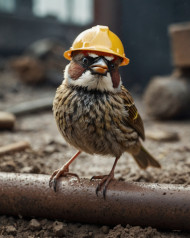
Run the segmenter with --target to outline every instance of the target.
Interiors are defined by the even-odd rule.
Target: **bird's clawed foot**
[[[106,191],[108,186],[112,179],[114,179],[114,174],[112,171],[109,175],[95,176],[92,177],[91,180],[101,179],[101,180],[98,184],[97,188],[96,189],[96,194],[98,197],[98,193],[101,189],[103,186],[103,196],[105,200],[106,195]]]
[[[114,179],[114,172],[117,162],[119,158],[120,157],[116,157],[116,158],[110,173],[107,175],[98,176],[94,176],[90,179],[93,180],[98,179],[102,179],[101,180],[98,185],[96,189],[96,194],[98,197],[98,193],[101,189],[103,185],[103,196],[105,200],[106,195],[106,191],[108,186],[112,179]]]
[[[56,193],[57,182],[58,178],[63,177],[69,176],[73,176],[76,177],[79,182],[80,182],[79,176],[78,175],[74,173],[70,173],[69,170],[68,166],[64,166],[59,169],[54,171],[51,176],[49,182],[49,186],[52,187],[52,185],[54,190]]]

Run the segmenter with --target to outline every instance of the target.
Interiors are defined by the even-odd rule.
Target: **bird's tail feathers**
[[[133,153],[132,155],[139,166],[140,168],[145,169],[149,166],[155,167],[157,168],[161,168],[161,166],[159,162],[157,162],[157,160],[144,148],[141,144],[141,147],[139,153],[135,155]]]

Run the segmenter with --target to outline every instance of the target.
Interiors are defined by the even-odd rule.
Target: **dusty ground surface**
[[[162,170],[149,168],[147,171],[141,171],[131,157],[126,152],[119,161],[115,171],[115,178],[130,181],[140,181],[162,183],[185,184],[190,184],[190,147],[189,143],[190,133],[190,121],[180,121],[158,122],[150,119],[143,111],[143,106],[140,98],[137,98],[136,103],[144,119],[145,129],[147,133],[147,139],[144,144],[149,151],[159,160],[162,166]],[[51,174],[53,170],[57,169],[71,157],[74,153],[75,149],[66,144],[58,131],[51,111],[46,111],[38,113],[20,116],[16,118],[16,126],[14,131],[0,131],[0,146],[14,142],[26,140],[31,144],[31,149],[22,152],[18,152],[1,156],[0,161],[0,171],[11,172]],[[122,237],[190,237],[190,234],[184,233],[179,231],[169,232],[157,230],[150,227],[143,228],[139,227],[133,227],[129,225],[125,227],[118,225],[114,227],[92,225],[76,223],[72,223],[61,220],[34,219],[30,218],[10,217],[4,215],[0,217],[0,237],[75,237],[88,238],[92,237],[96,238],[105,237]],[[39,87],[26,87],[10,80],[10,75],[2,74],[0,77],[0,110],[4,110],[20,102],[42,97],[54,95],[56,89]],[[95,175],[108,173],[112,166],[114,158],[95,156],[91,156],[83,153],[70,167],[70,171],[77,172],[80,177],[85,177],[90,178]],[[163,131],[167,133],[176,133],[173,138],[170,138],[166,141],[159,139],[158,131]],[[151,133],[155,135],[153,140]]]

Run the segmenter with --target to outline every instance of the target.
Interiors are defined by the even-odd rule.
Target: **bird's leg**
[[[49,181],[49,186],[51,187],[53,184],[53,188],[56,193],[56,187],[58,178],[62,176],[66,176],[68,175],[76,177],[80,182],[79,177],[78,175],[74,173],[70,173],[69,170],[69,166],[78,156],[81,152],[82,151],[78,151],[72,158],[59,169],[55,170],[52,174]]]
[[[96,189],[96,194],[98,197],[98,193],[101,189],[104,184],[103,193],[104,198],[105,200],[106,192],[107,188],[110,182],[114,177],[114,172],[117,162],[119,158],[120,157],[116,158],[112,168],[109,174],[107,175],[98,176],[94,176],[90,179],[92,180],[97,179],[101,179],[101,180]]]

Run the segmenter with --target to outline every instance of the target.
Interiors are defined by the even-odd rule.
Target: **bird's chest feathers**
[[[54,114],[60,131],[66,140],[68,142],[75,147],[88,153],[92,153],[107,154],[111,153],[119,156],[121,151],[117,149],[120,144],[116,143],[114,148],[112,142],[116,140],[120,140],[121,135],[120,128],[122,131],[124,120],[128,115],[123,104],[123,100],[117,94],[113,94],[109,92],[102,92],[98,90],[88,90],[81,87],[75,87],[71,86],[66,89],[62,90],[63,85],[57,92],[59,95],[60,91],[64,96],[60,101],[56,96],[54,103]],[[112,149],[114,152],[110,152]]]
[[[64,110],[65,117],[67,125],[72,125],[73,128],[84,131],[89,129],[87,128],[91,125],[98,127],[103,120],[104,117],[106,112],[109,114],[111,113],[111,108],[109,100],[107,95],[100,92],[96,90],[90,91],[77,89],[73,94],[72,98],[65,107]],[[107,107],[106,109],[106,105],[110,105]]]
[[[97,133],[100,137],[102,133],[110,129],[113,122],[119,119],[122,120],[123,115],[125,114],[123,104],[121,99],[113,94],[96,90],[88,90],[81,87],[75,87],[75,90],[71,89],[71,93],[65,98],[63,102],[60,106],[58,110],[62,116],[63,120],[62,125],[60,125],[65,135],[69,131],[75,134],[77,137],[90,135],[93,133]]]

